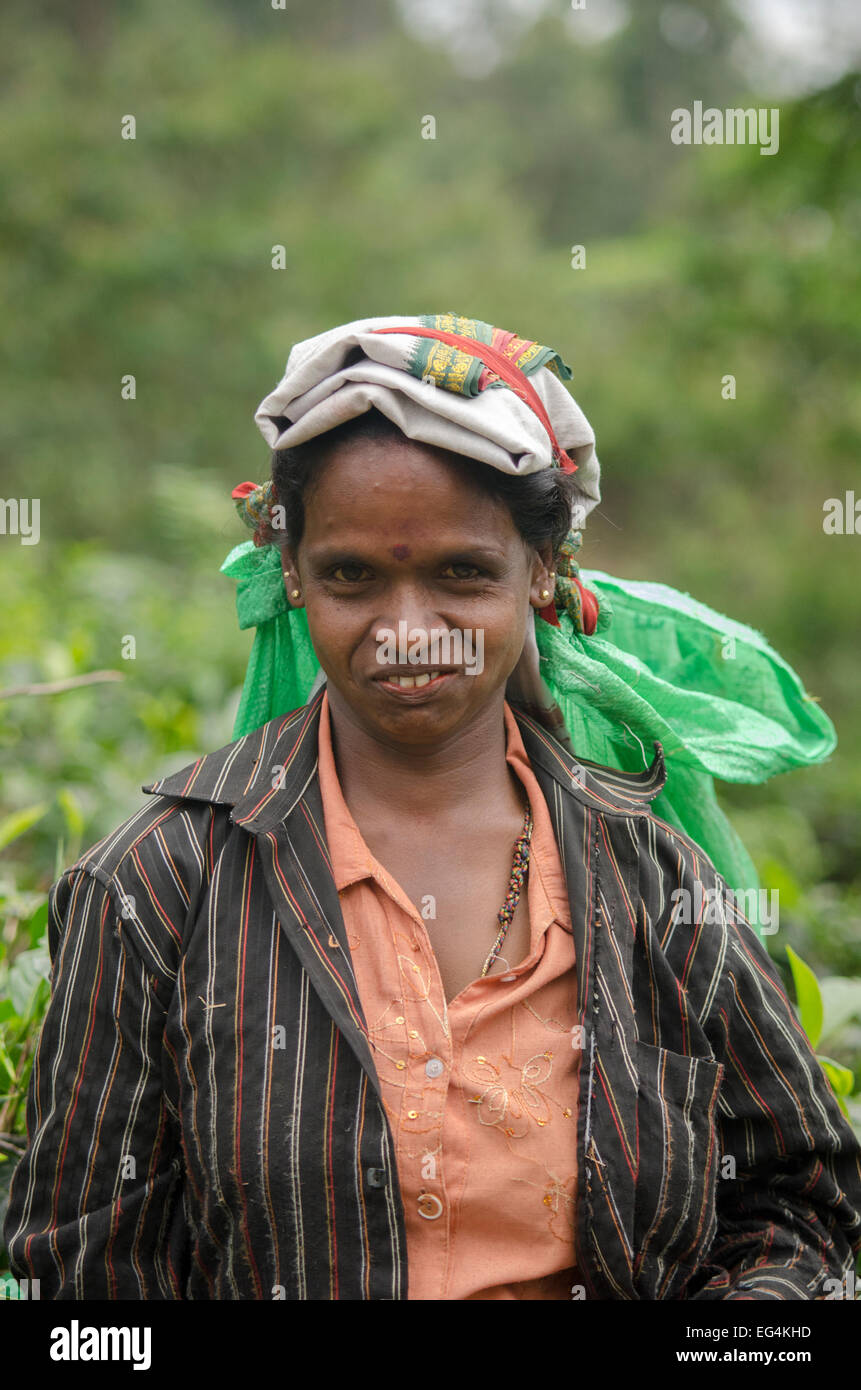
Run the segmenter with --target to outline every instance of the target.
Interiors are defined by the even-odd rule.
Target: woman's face
[[[540,591],[549,587],[550,546],[543,558],[524,544],[505,505],[480,490],[454,456],[416,443],[356,441],[336,447],[321,465],[305,495],[305,529],[295,555],[281,554],[287,592],[299,587],[307,615],[311,639],[328,681],[331,702],[343,701],[355,722],[374,738],[407,747],[434,743],[466,728],[501,695],[522,649],[530,605],[543,606]],[[460,633],[464,650],[433,648],[433,630]],[[440,676],[403,689],[393,676],[419,677],[437,671]],[[426,660],[418,641],[426,633]],[[398,651],[399,623],[405,640]]]

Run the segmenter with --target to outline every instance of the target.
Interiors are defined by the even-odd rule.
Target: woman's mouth
[[[408,674],[393,672],[389,677],[375,677],[375,683],[388,692],[402,698],[415,699],[434,692],[443,686],[446,682],[458,673],[454,671],[431,670],[433,671]]]

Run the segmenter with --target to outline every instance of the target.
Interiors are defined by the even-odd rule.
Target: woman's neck
[[[333,753],[344,798],[356,819],[384,820],[395,826],[401,817],[415,825],[416,820],[467,822],[473,811],[483,821],[490,806],[503,807],[517,796],[505,756],[507,744],[502,691],[466,725],[434,743],[414,746],[394,745],[377,736],[357,722],[349,706],[331,689],[328,698]]]

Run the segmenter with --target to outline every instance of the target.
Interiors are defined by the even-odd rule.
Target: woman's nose
[[[448,627],[446,620],[440,616],[424,584],[403,579],[389,593],[379,619],[379,623],[397,629],[400,623],[405,623],[408,631],[414,629],[428,631],[432,628]]]

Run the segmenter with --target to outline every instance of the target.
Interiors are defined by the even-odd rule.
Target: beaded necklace
[[[511,876],[503,905],[497,915],[499,929],[493,945],[481,972],[481,978],[486,976],[494,961],[498,958],[504,939],[512,920],[519,901],[528,866],[533,825],[530,808],[527,803],[523,830],[515,843]]]

